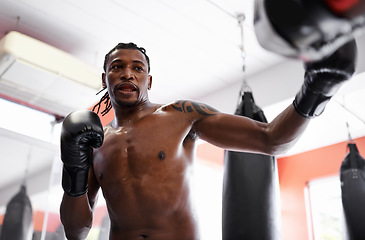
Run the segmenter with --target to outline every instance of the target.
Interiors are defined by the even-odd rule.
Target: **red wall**
[[[347,142],[343,142],[337,144],[314,150],[291,156],[278,159],[278,164],[280,187],[281,192],[283,240],[289,240],[293,239],[300,240],[307,240],[311,235],[308,228],[305,204],[304,190],[308,182],[314,179],[330,176],[338,175],[341,164],[347,154]],[[365,152],[365,137],[356,139],[356,145],[362,157]]]

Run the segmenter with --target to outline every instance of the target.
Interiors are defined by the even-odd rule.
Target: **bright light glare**
[[[194,179],[193,184],[194,182],[195,198],[196,204],[202,240],[218,240],[222,239],[222,198],[223,176],[223,166],[213,166],[208,164],[204,164],[203,161],[197,161],[195,165]]]
[[[0,98],[0,108],[2,112],[0,120],[0,128],[6,129],[14,132],[44,141],[49,142],[53,142],[55,132],[52,123],[54,120],[54,116],[30,108],[22,105],[5,100]]]

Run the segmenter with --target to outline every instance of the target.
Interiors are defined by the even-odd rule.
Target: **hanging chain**
[[[243,75],[243,79],[240,91],[239,93],[238,104],[242,101],[242,96],[243,96],[245,92],[252,92],[252,90],[250,86],[248,84],[246,80],[246,55],[244,41],[244,26],[245,16],[242,12],[241,14],[238,14],[236,18],[237,18],[238,24],[240,28],[241,43],[240,45],[241,55],[243,63],[242,67]]]

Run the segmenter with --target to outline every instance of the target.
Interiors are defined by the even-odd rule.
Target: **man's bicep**
[[[233,150],[260,152],[264,151],[265,133],[266,124],[255,121],[245,117],[221,113],[214,115],[201,118],[194,125],[194,129],[200,138],[212,144],[225,149]]]

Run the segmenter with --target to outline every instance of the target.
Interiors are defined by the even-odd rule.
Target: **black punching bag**
[[[32,208],[30,200],[27,195],[25,186],[21,186],[20,191],[11,199],[7,205],[2,227],[1,231],[0,240],[28,240],[32,239],[33,230],[32,217]]]
[[[276,161],[275,157],[266,155],[241,152],[225,151],[222,205],[222,240],[281,240],[281,226],[279,194],[279,186]],[[236,110],[235,114],[248,117],[255,120],[266,123],[267,121],[262,110],[256,106],[251,92],[245,92],[239,105]]]
[[[53,235],[52,240],[64,240],[66,239],[64,231],[64,228],[62,224],[60,224],[58,228],[56,230]]]
[[[355,144],[349,143],[348,147],[350,151],[342,163],[340,170],[340,174],[342,197],[342,201],[344,213],[345,221],[349,240],[365,240],[365,160],[361,157]]]

